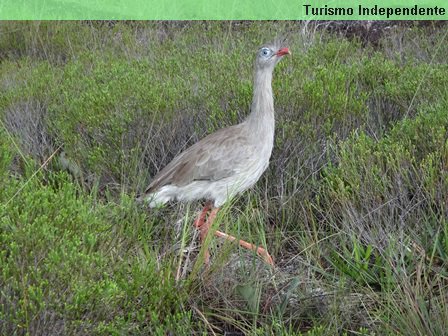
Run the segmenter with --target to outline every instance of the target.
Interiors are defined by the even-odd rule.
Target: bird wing
[[[241,130],[241,125],[236,125],[218,131],[209,135],[186,150],[176,157],[163,169],[157,174],[152,182],[145,191],[145,193],[150,193],[155,191],[162,186],[169,185],[184,186],[194,181],[204,180],[205,181],[215,181],[232,176],[237,173],[250,159],[254,150],[253,146]]]

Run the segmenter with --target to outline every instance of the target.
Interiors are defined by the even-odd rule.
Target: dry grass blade
[[[60,145],[40,166],[21,186],[7,202],[6,200],[5,206],[7,206],[26,186],[41,170],[45,168],[47,164],[51,161],[56,154],[62,147],[62,145]]]

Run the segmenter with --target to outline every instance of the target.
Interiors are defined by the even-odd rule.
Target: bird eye
[[[268,56],[270,53],[270,49],[266,48],[262,48],[260,54],[263,56]]]

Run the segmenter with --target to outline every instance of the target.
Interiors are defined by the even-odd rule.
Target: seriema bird
[[[285,55],[290,54],[289,48],[281,47],[278,42],[262,46],[256,53],[255,68],[253,87],[253,97],[249,116],[242,123],[222,129],[207,136],[178,155],[164,168],[158,173],[140,198],[149,202],[150,207],[159,206],[171,200],[184,201],[188,202],[203,199],[207,200],[203,210],[198,216],[194,223],[200,232],[200,241],[204,241],[220,207],[234,196],[246,190],[255,184],[268,166],[273,147],[275,122],[274,113],[274,105],[272,89],[272,78],[274,67]],[[240,246],[254,251],[268,263],[273,265],[272,258],[264,248],[239,240]],[[216,230],[215,235],[233,241],[237,238]],[[209,253],[205,250],[205,264],[209,263]]]

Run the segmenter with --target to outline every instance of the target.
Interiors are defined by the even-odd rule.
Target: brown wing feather
[[[145,191],[145,193],[152,193],[163,186],[172,184],[178,186],[184,186],[196,180],[201,180],[216,181],[233,175],[250,157],[250,144],[248,140],[241,131],[241,125],[236,125],[228,128],[222,129],[204,138],[177,156],[164,168],[154,177],[154,179]]]

